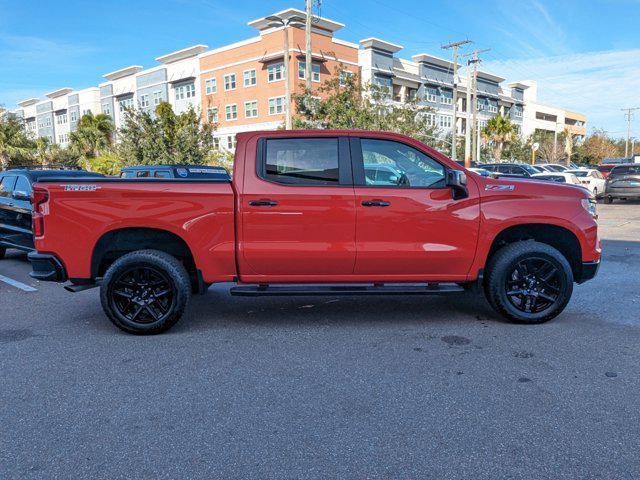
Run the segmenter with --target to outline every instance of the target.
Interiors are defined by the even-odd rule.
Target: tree
[[[79,156],[87,168],[91,165],[91,160],[108,151],[113,146],[114,133],[115,129],[111,117],[105,114],[94,115],[90,112],[81,117],[78,123],[75,131],[70,134],[70,149]]]
[[[185,164],[206,165],[213,148],[213,125],[206,123],[202,123],[200,115],[192,108],[180,114],[176,114],[169,103],[161,102],[156,108],[154,114],[142,111],[132,110],[127,111],[125,123],[118,133],[119,143],[117,149],[119,155],[124,165]]]
[[[11,115],[4,115],[0,117],[0,170],[8,168],[10,164],[30,163],[35,144],[28,136],[25,130],[23,121]]]
[[[504,147],[512,142],[517,136],[516,128],[509,118],[501,115],[497,115],[489,120],[481,133],[483,139],[491,144],[494,159],[499,162],[501,159]]]
[[[362,87],[357,75],[341,76],[339,71],[323,84],[314,94],[320,94],[320,99],[308,93],[294,95],[297,112],[293,122],[294,128],[317,129],[346,129],[381,130],[409,135],[431,145],[442,148],[443,144],[433,123],[432,109],[419,105],[417,99],[401,104],[390,100],[390,92],[384,88],[370,85]]]
[[[593,164],[598,164],[602,163],[603,158],[617,156],[621,155],[619,149],[611,138],[610,139],[604,130],[596,129],[593,133],[586,138],[582,144],[575,149],[575,158],[584,163]],[[624,154],[624,150],[622,150],[622,154]]]

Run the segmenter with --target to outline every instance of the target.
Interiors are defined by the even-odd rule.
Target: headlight
[[[598,219],[597,210],[597,203],[595,199],[593,198],[584,198],[580,200],[583,207],[594,219]]]

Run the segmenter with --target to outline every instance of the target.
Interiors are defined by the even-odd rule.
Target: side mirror
[[[12,196],[15,200],[24,201],[29,201],[30,199],[30,194],[24,191],[14,191],[12,195]]]
[[[468,198],[467,182],[467,178],[466,173],[460,170],[448,170],[446,178],[446,185],[452,188],[453,199],[457,200],[459,199]]]

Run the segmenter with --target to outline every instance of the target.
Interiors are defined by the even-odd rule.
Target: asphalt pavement
[[[557,319],[539,326],[512,325],[499,319],[480,295],[468,294],[445,297],[352,297],[230,298],[226,286],[218,286],[193,301],[186,317],[167,334],[141,338],[119,332],[102,314],[97,289],[71,295],[57,285],[30,280],[26,255],[10,250],[0,268],[0,332],[0,479],[363,479],[367,478],[402,479],[640,479],[640,203],[599,205],[605,259],[595,280],[576,287],[570,305]],[[35,291],[5,282],[9,279]]]

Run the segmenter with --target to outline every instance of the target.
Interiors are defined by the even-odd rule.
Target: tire
[[[485,282],[485,294],[488,301],[495,311],[512,322],[526,324],[539,324],[552,319],[562,312],[570,300],[573,289],[573,274],[569,262],[558,250],[546,244],[528,240],[510,244],[497,251],[488,264]],[[509,295],[508,291],[516,294]]]
[[[6,248],[4,247],[0,247],[0,260],[2,260],[5,256],[6,252]]]
[[[108,269],[102,281],[100,294],[101,302],[104,312],[117,327],[129,333],[145,335],[162,333],[171,328],[182,316],[189,302],[192,288],[188,273],[182,263],[169,254],[155,250],[139,250],[125,255],[116,260]]]
[[[595,188],[594,189],[593,194],[595,199],[597,200],[598,199],[598,195],[599,195],[597,187]]]
[[[605,202],[608,204],[613,204],[614,200],[612,196],[608,196],[606,197],[605,198]]]

